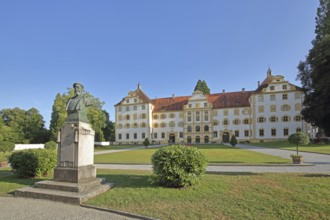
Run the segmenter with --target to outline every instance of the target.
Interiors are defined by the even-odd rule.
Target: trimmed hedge
[[[57,162],[57,155],[55,150],[39,149],[29,149],[15,152],[10,155],[8,160],[13,170],[19,177],[28,178],[38,177],[45,176],[52,172],[56,166]]]
[[[152,160],[153,168],[154,175],[153,176],[155,181],[162,185],[166,187],[180,188],[181,187],[188,187],[193,185],[198,182],[200,178],[204,175],[206,169],[207,161],[205,155],[200,152],[197,148],[185,146],[177,145],[172,146],[164,147],[155,152],[152,156]]]

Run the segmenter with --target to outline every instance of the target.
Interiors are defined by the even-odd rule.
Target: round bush
[[[47,149],[53,149],[53,150],[57,149],[58,144],[54,141],[48,141],[47,143],[46,141],[44,148]]]
[[[20,177],[27,178],[45,176],[52,172],[56,165],[57,161],[57,156],[55,150],[40,149],[30,149],[28,150],[24,150],[15,152],[10,155],[8,160],[14,172]]]
[[[197,148],[177,145],[172,146],[164,147],[155,152],[152,157],[153,170],[154,174],[154,179],[163,186],[176,188],[183,187],[188,187],[198,182],[200,178],[204,175],[206,169],[207,161],[205,155],[200,152]]]

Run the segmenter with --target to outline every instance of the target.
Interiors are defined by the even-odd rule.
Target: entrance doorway
[[[229,143],[229,133],[228,132],[224,132],[222,136],[222,139],[224,143]]]
[[[169,136],[169,140],[171,143],[175,143],[175,134],[171,133]]]

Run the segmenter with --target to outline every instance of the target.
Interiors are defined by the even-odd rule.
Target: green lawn
[[[292,144],[291,144],[287,141],[273,141],[275,142],[271,142],[253,143],[249,145],[257,146],[273,148],[283,149],[292,150],[296,150],[296,146]],[[299,151],[306,152],[312,152],[319,153],[330,154],[330,144],[308,144],[310,145],[303,146],[299,146]]]
[[[182,190],[165,188],[152,184],[149,180],[151,171],[98,170],[98,177],[103,177],[115,184],[114,188],[88,201],[87,204],[95,206],[109,208],[161,219],[254,219],[258,220],[277,219],[329,219],[330,213],[329,203],[330,199],[330,176],[318,174],[283,174],[267,173],[263,174],[243,173],[228,173],[208,174],[194,187]],[[9,169],[0,168],[0,196],[10,196],[14,190],[44,179],[19,179],[14,175],[10,173]]]
[[[280,164],[291,163],[291,159],[285,159],[255,152],[250,151],[232,147],[221,145],[196,145],[201,151],[201,152],[205,154],[207,158],[209,163],[233,163],[256,164]],[[107,154],[95,155],[94,159],[95,163],[110,163],[145,164],[151,164],[151,157],[153,153],[158,149],[154,148],[149,148],[147,149],[142,149],[131,151],[122,152]]]
[[[16,189],[21,188],[25,186],[32,185],[36,182],[52,178],[52,176],[50,176],[46,178],[23,179],[17,178],[16,175],[13,175],[10,168],[0,168],[0,196],[7,196],[12,194]]]
[[[197,186],[184,190],[164,188],[151,184],[148,180],[150,176],[151,172],[143,171],[137,171],[99,170],[98,177],[105,177],[108,181],[115,183],[115,188],[87,202],[91,205],[125,211],[160,219],[272,219],[329,219],[330,213],[330,192],[329,188],[330,182],[330,176],[313,174],[269,174],[233,173],[207,174]]]
[[[94,150],[95,152],[107,150],[117,150],[126,149],[140,147],[144,146],[142,145],[111,145],[109,146],[98,146],[94,148]]]

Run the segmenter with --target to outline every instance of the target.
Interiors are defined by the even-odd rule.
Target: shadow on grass
[[[10,170],[2,170],[1,168],[0,173],[0,185],[3,183],[13,184],[26,185],[26,186],[30,185],[34,185],[35,182],[37,182],[49,179],[50,178],[23,178],[19,177]]]
[[[115,188],[153,188],[160,187],[156,184],[152,184],[150,180],[151,179],[151,175],[136,175],[126,174],[128,175],[122,174],[98,174],[97,177],[100,178],[104,178],[109,182],[114,183]]]
[[[263,175],[259,173],[245,172],[219,172],[210,171],[206,172],[206,174],[217,175],[232,176],[259,176]]]
[[[319,177],[326,178],[330,178],[330,175],[328,174],[306,174],[301,176],[306,177],[313,177],[311,178]]]

